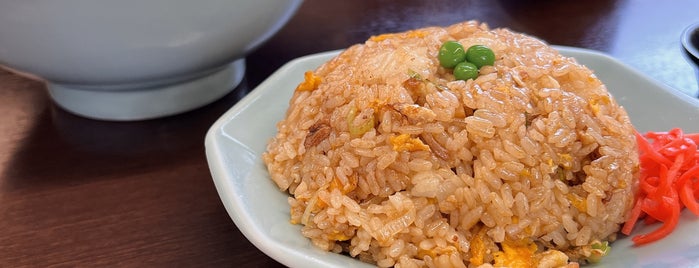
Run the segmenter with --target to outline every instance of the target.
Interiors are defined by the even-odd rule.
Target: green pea
[[[464,47],[459,43],[455,41],[446,41],[441,47],[439,51],[438,58],[440,65],[446,68],[454,68],[458,63],[463,62],[466,58],[466,53]]]
[[[474,64],[479,68],[483,66],[492,65],[494,64],[495,58],[494,52],[489,48],[485,46],[481,45],[476,45],[469,47],[466,53],[466,60]]]
[[[477,66],[472,63],[468,62],[465,61],[458,64],[454,67],[453,73],[456,79],[459,80],[463,80],[474,79],[478,76],[479,72]]]

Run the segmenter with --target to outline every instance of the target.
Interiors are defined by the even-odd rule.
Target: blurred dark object
[[[699,23],[695,23],[686,28],[683,32],[681,37],[681,41],[682,47],[689,62],[692,63],[695,69],[698,85],[699,83]]]

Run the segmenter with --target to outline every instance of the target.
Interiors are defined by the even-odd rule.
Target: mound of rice
[[[627,115],[592,71],[559,53],[540,40],[505,29],[492,29],[473,20],[444,28],[432,27],[400,33],[375,36],[363,44],[353,46],[306,76],[293,95],[285,118],[277,124],[278,132],[270,142],[263,157],[273,181],[284,191],[288,191],[292,224],[303,224],[302,233],[320,248],[349,255],[382,267],[475,267],[479,266],[546,267],[573,265],[594,257],[593,243],[614,240],[633,203],[639,166],[634,131]],[[488,46],[496,55],[495,66],[484,66],[476,80],[456,81],[450,71],[438,65],[437,54],[442,42],[455,39],[465,47],[478,44]]]

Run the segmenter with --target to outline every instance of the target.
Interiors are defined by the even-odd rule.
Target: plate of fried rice
[[[222,116],[208,131],[205,143],[208,163],[220,198],[237,227],[261,251],[285,265],[292,267],[571,267],[584,266],[615,267],[691,267],[699,265],[699,236],[693,235],[699,224],[694,214],[683,213],[678,227],[666,239],[638,247],[619,231],[634,204],[639,166],[635,132],[681,128],[688,132],[699,132],[699,101],[655,81],[606,54],[586,49],[548,45],[540,39],[506,29],[492,29],[473,20],[445,27],[429,27],[400,33],[382,34],[344,50],[326,52],[298,58],[283,66]],[[476,75],[462,80],[457,67],[440,65],[441,51],[448,40],[468,48],[479,44],[494,52],[494,62],[476,65]],[[658,228],[649,224],[634,231],[642,232]]]

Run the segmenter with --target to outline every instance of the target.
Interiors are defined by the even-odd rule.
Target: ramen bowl
[[[70,112],[90,118],[121,121],[149,119],[181,113],[203,106],[216,100],[230,92],[241,82],[245,69],[244,59],[246,55],[272,36],[292,17],[302,0],[204,0],[200,1],[178,0],[130,0],[108,1],[73,0],[37,0],[33,1],[0,1],[0,65],[15,72],[46,81],[49,94],[56,104]]]

